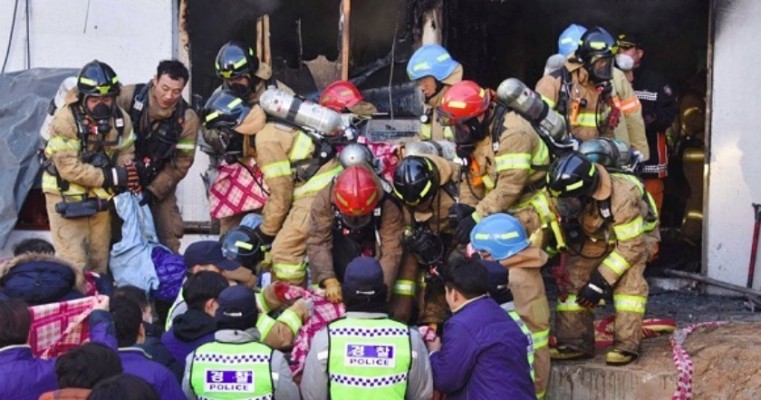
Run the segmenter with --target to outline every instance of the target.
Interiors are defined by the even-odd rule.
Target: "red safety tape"
[[[685,328],[677,330],[671,337],[670,340],[673,352],[673,360],[678,371],[677,387],[672,397],[672,400],[691,400],[693,393],[693,364],[688,353],[683,346],[686,340],[687,336],[697,329],[703,327],[716,327],[727,323],[725,322],[704,322],[691,325]]]

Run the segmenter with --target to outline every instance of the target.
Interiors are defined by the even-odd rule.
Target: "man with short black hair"
[[[513,399],[537,399],[526,354],[528,339],[519,327],[495,301],[488,297],[489,283],[488,271],[478,261],[458,258],[451,261],[441,275],[444,282],[446,299],[453,315],[444,325],[443,341],[437,338],[427,344],[429,349],[435,389],[446,394],[448,399],[452,400],[473,398],[486,399],[506,398]]]
[[[153,386],[162,398],[173,399],[181,399],[183,395],[178,382],[169,370],[160,364],[151,360],[149,355],[135,345],[143,343],[146,337],[145,330],[142,324],[142,311],[139,304],[125,298],[116,298],[111,301],[110,310],[113,317],[116,330],[119,356],[122,361],[124,372],[138,376]]]
[[[190,277],[183,286],[182,294],[189,309],[174,319],[171,329],[164,333],[161,340],[178,362],[184,366],[184,359],[200,345],[213,340],[213,335],[217,328],[214,318],[215,313],[218,306],[217,299],[222,290],[229,286],[228,281],[221,275],[215,272],[207,271],[202,271]]]
[[[176,60],[164,60],[159,63],[155,76],[147,84],[129,85],[123,88],[117,100],[118,104],[130,114],[136,135],[135,161],[143,190],[143,202],[151,208],[159,241],[176,253],[179,249],[184,227],[175,192],[177,185],[186,175],[193,163],[199,126],[199,118],[193,109],[182,97],[182,93],[189,80],[189,72],[181,62]]]
[[[63,354],[55,361],[55,371],[59,389],[54,391],[48,392],[40,396],[40,400],[85,400],[95,385],[104,380],[123,372],[122,363],[117,353],[112,349],[99,343],[88,342]]]
[[[331,398],[336,400],[369,398],[384,399],[430,399],[432,394],[432,383],[429,359],[422,340],[417,331],[389,318],[386,303],[387,288],[379,261],[371,257],[357,257],[349,263],[345,271],[342,289],[347,312],[345,317],[332,322],[314,336],[306,361],[301,386],[304,399],[311,400]]]

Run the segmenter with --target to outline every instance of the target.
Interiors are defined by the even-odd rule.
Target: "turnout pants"
[[[154,221],[155,227],[159,241],[175,253],[179,253],[180,245],[180,241],[184,233],[184,225],[181,213],[177,204],[177,199],[174,191],[168,194],[163,200],[156,200],[150,207]]]
[[[285,220],[281,229],[277,234],[272,244],[271,253],[273,281],[287,281],[292,284],[302,286],[306,285],[307,270],[305,261],[306,247],[306,239],[308,234],[309,214],[314,195],[294,200],[293,204]]]
[[[576,294],[587,283],[592,272],[597,268],[608,253],[607,247],[603,240],[595,242],[586,239],[582,254],[591,258],[585,258],[580,255],[569,255],[567,265],[572,287],[566,301],[557,303],[556,334],[559,343],[594,356],[594,343],[593,310],[582,307],[576,303]],[[643,261],[631,266],[613,287],[613,298],[615,311],[614,334],[614,348],[634,354],[639,354],[639,348],[642,337],[642,325],[648,293],[648,286],[643,276],[645,265]]]
[[[55,210],[55,205],[64,199],[60,196],[46,192],[46,207],[49,219],[52,239],[56,251],[56,255],[70,262],[82,270],[89,269],[101,274],[107,273],[111,238],[111,219],[109,211],[98,212],[92,216],[73,219],[65,218]]]

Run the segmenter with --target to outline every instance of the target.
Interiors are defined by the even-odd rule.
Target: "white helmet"
[[[374,157],[369,148],[361,144],[355,143],[350,143],[343,148],[338,157],[339,161],[344,168],[362,164],[375,168],[375,164],[373,161]]]

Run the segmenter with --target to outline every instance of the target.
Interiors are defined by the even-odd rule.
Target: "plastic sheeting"
[[[51,99],[64,79],[77,73],[76,69],[33,69],[0,75],[0,247],[4,246],[16,223],[18,213],[30,189],[34,184],[40,173],[40,164],[37,157],[38,151],[44,145],[39,133]]]

